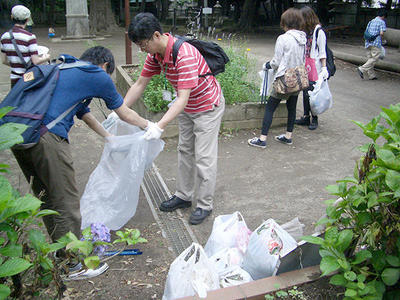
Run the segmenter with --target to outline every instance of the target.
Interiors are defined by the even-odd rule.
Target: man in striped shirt
[[[30,60],[34,64],[40,64],[49,60],[51,55],[45,54],[42,56],[38,56],[36,36],[25,29],[27,22],[31,15],[30,10],[22,5],[17,5],[12,8],[11,17],[14,22],[12,32],[18,48],[23,56],[24,62],[20,59],[14,46],[9,32],[6,32],[2,35],[0,40],[3,64],[9,65],[11,68],[10,80],[11,78],[11,87],[13,87],[26,71],[26,66]]]
[[[200,224],[212,211],[217,172],[218,134],[225,105],[225,101],[219,83],[213,75],[201,76],[211,72],[204,58],[195,47],[185,42],[179,49],[175,65],[173,61],[172,49],[176,38],[167,33],[163,33],[160,23],[151,13],[139,13],[131,22],[128,33],[130,40],[148,54],[141,73],[138,79],[128,92],[124,100],[129,107],[141,97],[152,76],[162,73],[175,89],[178,96],[159,122],[150,124],[145,136],[146,139],[159,138],[167,124],[177,117],[179,124],[178,169],[175,195],[160,204],[160,211],[172,211],[179,208],[191,207],[193,201],[197,203],[196,209],[192,212],[189,220],[190,224]]]

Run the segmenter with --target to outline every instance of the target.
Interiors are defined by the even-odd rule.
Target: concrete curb
[[[338,51],[332,51],[335,58],[337,58],[357,65],[361,65],[365,63],[367,60],[367,58],[351,54]],[[400,64],[393,63],[387,62],[383,60],[381,60],[376,63],[375,68],[383,70],[390,71],[398,73],[400,73]]]

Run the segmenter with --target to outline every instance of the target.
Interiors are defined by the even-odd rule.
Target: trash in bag
[[[317,115],[321,114],[327,110],[327,109],[331,108],[333,104],[332,95],[329,89],[328,81],[326,80],[319,80],[315,83],[313,91],[308,91],[310,97],[310,101],[309,99],[311,110],[313,115]]]
[[[80,201],[80,210],[82,218],[81,229],[88,227],[92,223],[101,223],[114,231],[124,226],[135,213],[138,201],[140,188],[143,178],[145,170],[150,167],[153,161],[162,150],[164,146],[164,142],[161,139],[148,141],[143,138],[144,131],[119,119],[117,119],[111,126],[108,131],[114,135],[107,138],[101,159],[98,165],[90,176],[82,197]]]
[[[243,255],[239,249],[237,248],[224,248],[219,251],[209,258],[212,263],[213,263],[215,268],[219,275],[226,272],[227,269],[232,267],[235,266],[239,266],[242,264],[243,260]]]
[[[272,219],[269,219],[262,223],[251,235],[247,251],[244,256],[242,266],[243,269],[249,273],[254,280],[256,280],[274,275],[280,257],[284,256],[293,250],[297,247],[297,242]]]
[[[296,241],[300,241],[302,236],[304,235],[303,233],[303,229],[305,226],[304,224],[300,223],[299,218],[297,217],[292,220],[280,226],[283,229],[293,237]]]
[[[205,251],[209,257],[210,257],[219,251],[225,248],[229,248],[236,247],[240,249],[244,253],[246,252],[249,239],[251,232],[248,228],[240,212],[237,211],[232,214],[225,215],[221,215],[215,218],[211,234],[204,248]]]
[[[261,103],[265,103],[270,95],[272,90],[272,87],[274,79],[274,72],[276,72],[272,69],[269,69],[265,71],[259,71],[259,75],[262,80],[260,88],[260,99]]]
[[[240,266],[236,265],[226,269],[225,272],[221,273],[219,279],[220,287],[223,288],[238,285],[249,282],[253,281],[253,280],[249,273],[242,269]]]
[[[170,300],[188,296],[193,296],[197,293],[200,298],[205,298],[207,295],[207,291],[215,290],[219,288],[219,280],[217,272],[201,246],[201,245],[194,243],[181,253],[173,262],[170,267],[168,274],[164,291],[163,300]]]

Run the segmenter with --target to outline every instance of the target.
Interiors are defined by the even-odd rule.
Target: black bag
[[[174,43],[172,52],[173,58],[173,64],[175,65],[179,49],[184,42],[187,42],[195,47],[199,51],[206,61],[207,64],[211,71],[211,73],[202,74],[198,77],[203,77],[211,75],[215,76],[225,71],[225,65],[229,62],[229,58],[222,48],[217,44],[213,42],[209,42],[192,38],[182,37],[176,34],[177,41]],[[154,62],[158,63],[154,55]]]
[[[22,133],[23,142],[14,146],[15,149],[26,149],[31,147],[38,143],[40,137],[60,121],[79,103],[75,104],[46,126],[42,124],[43,119],[47,111],[52,99],[59,76],[60,70],[69,68],[86,66],[90,64],[82,61],[78,61],[69,63],[65,62],[61,64],[32,65],[15,85],[0,104],[0,108],[7,107],[14,107],[14,109],[6,114],[0,121],[0,125],[11,123],[25,124],[29,127]],[[60,59],[64,59],[62,56]]]
[[[333,53],[329,47],[328,46],[326,41],[326,49],[325,47],[326,55],[326,65],[329,75],[328,79],[334,75],[336,71],[336,66],[335,66]],[[319,27],[316,32],[316,47],[318,47],[317,41],[318,39],[318,33],[321,28]]]
[[[369,30],[371,21],[368,24],[366,29],[364,33],[364,39],[369,42],[372,42],[381,34],[379,33],[375,35],[372,35]]]

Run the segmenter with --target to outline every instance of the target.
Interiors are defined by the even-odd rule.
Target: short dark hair
[[[149,40],[153,35],[155,31],[157,31],[162,34],[163,33],[162,28],[157,18],[153,14],[145,12],[147,13],[140,13],[135,16],[131,22],[128,29],[128,35],[130,40],[135,43],[140,42],[144,40]]]
[[[96,46],[88,49],[81,55],[80,60],[87,61],[95,65],[103,65],[101,64],[107,63],[106,67],[106,71],[108,74],[112,74],[115,68],[115,62],[114,57],[112,53],[109,49],[102,46]]]
[[[303,30],[304,25],[304,21],[301,13],[299,9],[295,8],[288,8],[281,16],[281,18],[280,25],[283,30],[286,27],[288,30],[291,29]]]
[[[14,24],[23,25],[28,21],[28,19],[22,20],[12,18]]]
[[[388,14],[386,9],[385,8],[381,8],[379,9],[378,10],[377,15],[380,17],[384,17],[386,18]]]

